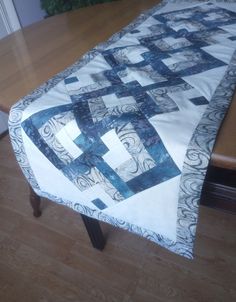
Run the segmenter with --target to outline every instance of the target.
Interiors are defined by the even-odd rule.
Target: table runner
[[[54,77],[14,105],[11,110],[9,120],[9,132],[16,157],[27,179],[37,194],[70,207],[78,212],[128,230],[147,238],[172,251],[188,258],[193,258],[193,247],[196,230],[200,194],[217,131],[230,103],[236,82],[235,66],[236,62],[236,15],[233,5],[226,8],[216,2],[182,4],[173,8],[167,0],[142,15],[120,32],[111,37],[108,41],[97,46],[72,66]]]

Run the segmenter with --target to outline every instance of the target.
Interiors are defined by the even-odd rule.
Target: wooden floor
[[[201,207],[196,244],[196,257],[192,262],[171,253],[144,239],[129,233],[104,224],[102,226],[107,238],[107,244],[104,251],[100,252],[92,248],[80,217],[77,213],[48,201],[43,200],[43,216],[37,220],[32,216],[30,207],[28,203],[28,190],[27,185],[19,170],[11,150],[8,135],[0,140],[0,302],[63,302],[67,301],[112,302],[157,302],[161,301],[186,302],[236,301],[236,216]]]

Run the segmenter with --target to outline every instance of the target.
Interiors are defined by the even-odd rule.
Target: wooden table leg
[[[34,191],[30,186],[30,203],[33,209],[33,215],[36,217],[40,217],[42,213],[41,214],[40,205],[40,198]]]
[[[93,247],[99,250],[103,250],[105,245],[105,240],[100,226],[98,221],[95,219],[86,216],[82,214],[81,215],[81,216],[89,236]],[[36,217],[40,217],[42,213],[41,214],[40,205],[40,198],[34,191],[30,186],[30,202],[33,209],[33,215]]]
[[[82,214],[81,215],[81,216],[87,231],[91,241],[93,247],[99,250],[103,250],[105,246],[105,239],[102,232],[101,228],[98,221],[97,220],[86,216]]]

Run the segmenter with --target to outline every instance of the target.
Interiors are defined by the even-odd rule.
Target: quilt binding
[[[171,251],[190,259],[193,259],[193,247],[196,234],[196,230],[201,192],[214,143],[217,133],[231,102],[235,87],[236,77],[236,50],[234,53],[230,63],[223,79],[217,88],[209,104],[191,138],[186,154],[181,177],[178,202],[177,237],[175,242],[159,234],[144,228],[110,216],[100,211],[91,209],[79,203],[72,205],[72,202],[57,197],[46,192],[41,191],[29,163],[23,144],[22,132],[21,125],[22,113],[27,106],[47,92],[65,78],[85,65],[92,60],[103,50],[115,42],[146,20],[155,12],[170,2],[165,0],[139,15],[135,20],[118,32],[113,35],[105,42],[99,44],[94,48],[88,52],[73,64],[47,81],[27,95],[19,100],[11,109],[8,123],[12,146],[17,160],[21,168],[23,173],[33,189],[38,195],[69,207],[80,213],[132,232],[150,240]],[[187,2],[192,3],[201,4],[193,0]]]

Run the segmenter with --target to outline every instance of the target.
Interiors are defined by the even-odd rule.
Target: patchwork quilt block
[[[201,190],[217,131],[230,103],[236,81],[235,65],[236,61],[236,9],[228,9],[211,2],[207,2],[172,11],[165,3],[150,10],[108,41],[98,46],[87,54],[79,61],[18,102],[11,110],[9,126],[12,143],[18,161],[26,177],[37,194],[66,205],[81,213],[129,230],[147,238],[185,257],[192,258]]]

